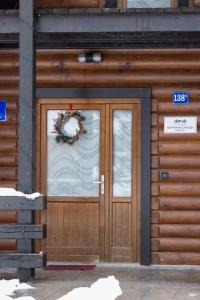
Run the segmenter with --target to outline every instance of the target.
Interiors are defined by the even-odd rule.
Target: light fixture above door
[[[77,62],[80,63],[101,63],[103,61],[103,57],[101,53],[91,52],[87,52],[89,53],[81,53],[77,55]]]

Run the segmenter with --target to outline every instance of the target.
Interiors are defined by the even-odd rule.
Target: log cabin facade
[[[22,117],[23,113],[22,102],[26,102],[22,96],[23,84],[26,74],[32,74],[31,81],[34,82],[34,72],[23,66],[23,50],[33,54],[33,49],[20,49],[17,30],[9,29],[5,19],[15,23],[18,16],[13,12],[2,12],[0,22],[4,22],[5,29],[0,32],[1,45],[0,54],[0,90],[1,98],[7,101],[7,122],[0,122],[0,186],[24,189],[22,180],[26,181],[27,174],[21,166],[24,156],[20,142],[24,134],[34,145],[36,179],[32,189],[47,195],[48,203],[47,214],[36,215],[37,222],[47,224],[47,238],[45,244],[37,245],[36,249],[46,251],[49,260],[62,261],[79,261],[138,262],[142,264],[200,264],[200,137],[199,132],[191,134],[168,134],[164,132],[164,117],[181,117],[196,116],[199,124],[200,112],[200,91],[199,87],[200,73],[199,24],[189,25],[188,21],[199,17],[199,1],[168,1],[173,8],[148,10],[148,19],[146,9],[132,9],[123,1],[75,1],[62,1],[38,0],[36,13],[38,25],[36,59],[36,84],[31,86],[36,112],[36,126],[32,125],[34,140],[30,131],[25,133]],[[74,145],[54,145],[51,149],[52,121],[60,111],[72,109],[85,113],[87,134]],[[98,173],[87,180],[80,183],[83,187],[77,190],[78,181],[75,181],[76,193],[70,192],[61,184],[55,183],[66,179],[69,167],[75,172],[83,173],[82,178],[88,178],[87,171]],[[172,100],[173,91],[189,91],[190,103],[186,105],[173,105]],[[91,53],[101,53],[103,60],[99,63],[77,63],[77,55]],[[120,187],[122,175],[118,181],[115,164],[121,154],[121,169],[128,161],[129,167],[125,170],[124,180],[130,182]],[[16,223],[16,213],[0,212],[0,223]],[[17,243],[13,240],[0,240],[0,249],[14,251]],[[125,148],[117,152],[117,144],[123,137]],[[102,183],[88,187],[88,183],[93,181],[104,181],[104,190],[102,193]],[[79,161],[82,168],[75,162],[80,159],[81,147],[87,150],[81,152],[85,161]],[[68,25],[68,30],[60,25],[59,19]],[[150,106],[151,110],[149,119],[145,108]],[[93,25],[97,27],[88,32],[88,26]],[[93,157],[95,165],[88,167]],[[21,5],[28,9],[24,3],[28,1],[21,0]],[[172,28],[175,23],[180,18],[176,28]],[[78,176],[72,174],[68,180]],[[26,56],[27,65],[30,57]],[[187,8],[179,8],[188,4]],[[106,24],[110,18],[110,25]],[[56,19],[57,23],[52,27]]]

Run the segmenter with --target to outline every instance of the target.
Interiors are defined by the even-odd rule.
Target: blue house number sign
[[[174,93],[173,91],[173,95],[172,102],[175,104],[188,104],[189,102],[189,92],[185,91],[175,91]]]
[[[6,101],[4,100],[0,100],[0,121],[6,121]]]

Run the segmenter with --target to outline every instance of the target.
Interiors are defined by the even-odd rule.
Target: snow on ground
[[[66,295],[56,300],[100,300],[104,299],[109,300],[115,300],[118,296],[122,295],[122,291],[119,285],[119,281],[113,276],[108,276],[107,278],[103,278],[99,279],[89,287],[83,287],[77,288],[73,290]],[[6,280],[2,279],[4,280],[0,280],[0,300],[38,300],[30,296],[20,297],[16,298],[15,291],[22,290],[35,289],[29,285],[24,283],[20,284],[19,280],[15,279],[11,280]]]
[[[32,289],[34,288],[29,285],[24,283],[21,284],[18,279],[8,280],[3,280],[5,279],[1,280],[0,281],[0,299],[3,300],[13,300],[13,298],[10,296],[15,296],[15,294],[14,292],[18,290],[23,290]],[[37,300],[32,297],[28,296],[23,297],[16,298],[14,299],[20,300]]]
[[[84,299],[91,300],[100,300],[104,299],[109,300],[115,300],[118,296],[122,295],[122,291],[119,285],[119,281],[113,276],[109,276],[106,278],[99,279],[94,283],[92,284],[90,288],[86,287],[77,288],[70,292],[66,295],[56,300],[86,300]]]
[[[42,195],[40,193],[26,194],[23,193],[12,188],[0,188],[0,196],[10,196],[25,197],[28,199],[34,200],[36,198]]]

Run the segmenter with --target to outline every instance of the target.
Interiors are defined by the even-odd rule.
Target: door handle
[[[101,181],[94,181],[91,183],[96,184],[100,184],[101,186],[101,195],[104,195],[104,175],[101,175]]]

